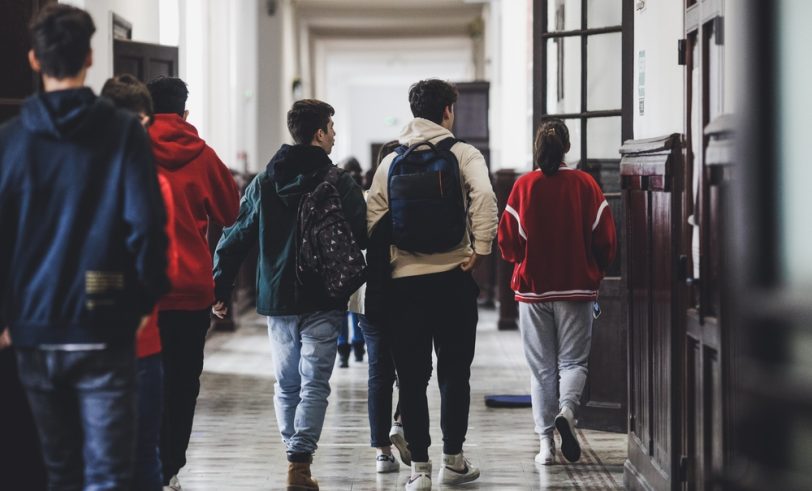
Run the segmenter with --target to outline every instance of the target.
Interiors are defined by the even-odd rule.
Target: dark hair
[[[310,144],[318,130],[328,131],[328,124],[330,119],[335,113],[334,108],[325,102],[314,99],[303,99],[295,102],[287,114],[287,125],[290,133],[296,144]]]
[[[380,147],[377,157],[377,161],[373,167],[377,167],[385,157],[394,151],[401,143],[397,140],[392,140],[385,143]]]
[[[360,186],[364,185],[363,184],[362,168],[358,160],[355,157],[351,156],[344,160],[341,164],[341,168],[354,179],[356,183]]]
[[[428,79],[419,81],[411,86],[409,92],[409,100],[410,106],[413,116],[427,119],[437,124],[442,123],[444,109],[456,103],[458,94],[456,87],[450,83],[439,79]]]
[[[85,11],[75,7],[63,4],[53,4],[45,7],[30,23],[29,30],[31,45],[35,55],[41,66],[41,72],[45,75],[59,79],[75,76],[80,72],[91,49],[90,40],[96,29],[91,16]]]
[[[177,114],[182,117],[186,109],[186,103],[188,96],[188,89],[186,84],[181,78],[167,77],[162,76],[148,81],[147,86],[152,98],[154,110],[156,114]]]
[[[128,74],[122,74],[107,80],[104,85],[101,91],[102,96],[110,98],[116,106],[137,113],[145,113],[152,121],[153,115],[153,105],[151,96],[147,86],[132,75]]]
[[[546,176],[552,176],[556,174],[563,160],[565,153],[569,151],[570,147],[570,140],[569,131],[566,125],[562,120],[553,118],[544,120],[543,121],[536,134],[534,146],[534,164],[539,167]]]

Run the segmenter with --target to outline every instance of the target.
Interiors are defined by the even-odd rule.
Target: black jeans
[[[395,279],[391,287],[390,330],[394,360],[400,384],[400,407],[406,440],[412,453],[412,461],[428,462],[428,448],[431,442],[429,432],[429,415],[426,390],[432,370],[432,343],[438,359],[437,375],[441,394],[441,427],[443,434],[443,453],[454,454],[460,453],[467,431],[470,400],[470,367],[474,356],[478,315],[477,306],[478,288],[469,273],[456,269],[448,272]]]
[[[134,346],[97,350],[69,351],[17,348],[17,357],[20,379],[25,388],[38,431],[48,475],[49,490],[70,491],[91,490],[98,491],[131,489],[136,441],[136,375]]]
[[[203,367],[204,348],[206,335],[210,325],[210,313],[207,309],[198,311],[160,311],[158,322],[161,340],[164,375],[164,406],[160,442],[160,454],[163,472],[164,486],[186,463],[186,452],[191,434],[197,398],[200,390],[200,377]]]

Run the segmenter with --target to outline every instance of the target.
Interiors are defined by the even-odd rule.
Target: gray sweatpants
[[[531,398],[536,432],[541,436],[552,436],[555,418],[561,408],[568,405],[574,413],[580,402],[580,398],[587,378],[592,328],[592,301],[556,301],[539,303],[519,303],[519,323],[525,355],[531,371]],[[561,394],[557,398],[557,388]]]

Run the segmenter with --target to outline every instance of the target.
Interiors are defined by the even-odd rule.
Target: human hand
[[[217,301],[212,307],[212,313],[220,319],[224,319],[228,312],[228,308],[223,301]]]
[[[8,328],[4,328],[0,334],[0,351],[9,347],[12,343],[9,330]]]
[[[486,256],[474,253],[469,257],[469,259],[462,263],[460,267],[463,271],[467,272],[471,271],[476,268],[479,262]]]

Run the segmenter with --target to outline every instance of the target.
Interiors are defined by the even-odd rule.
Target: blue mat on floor
[[[502,408],[516,408],[531,407],[531,399],[530,395],[485,395],[485,403],[487,407]]]

